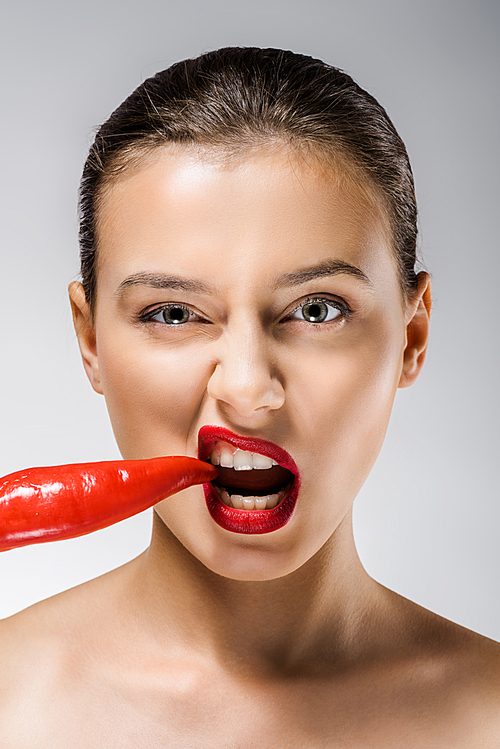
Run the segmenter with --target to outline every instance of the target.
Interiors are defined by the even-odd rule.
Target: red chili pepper
[[[114,461],[26,469],[0,478],[0,552],[26,545],[80,536],[108,526],[145,510],[163,499],[192,485],[211,481],[217,474],[217,469],[210,464],[191,457],[175,456],[142,460]]]

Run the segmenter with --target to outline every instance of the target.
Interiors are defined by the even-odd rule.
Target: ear
[[[431,282],[429,274],[425,272],[419,272],[417,279],[417,288],[408,305],[406,332],[406,344],[403,356],[403,364],[398,388],[407,387],[415,382],[423,366],[427,349],[431,308]]]
[[[84,290],[82,284],[78,282],[73,282],[69,285],[68,290],[72,312],[74,325],[85,370],[93,389],[99,394],[103,394],[100,378],[96,344],[96,338],[95,331],[89,306],[86,300]]]

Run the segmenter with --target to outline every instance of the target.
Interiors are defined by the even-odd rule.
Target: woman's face
[[[261,151],[230,162],[202,157],[192,149],[167,148],[118,181],[107,192],[100,215],[97,301],[93,328],[78,285],[71,288],[85,366],[95,390],[104,393],[118,443],[124,458],[145,458],[161,455],[199,455],[199,430],[207,425],[226,428],[235,436],[264,439],[288,451],[300,474],[300,487],[293,512],[275,531],[243,534],[215,521],[208,509],[202,486],[193,487],[157,506],[158,515],[180,542],[212,571],[237,579],[270,579],[296,570],[325,545],[343,522],[381,447],[397,387],[413,381],[421,364],[426,343],[418,342],[420,357],[409,346],[427,333],[414,334],[408,324],[418,303],[404,307],[394,258],[381,216],[364,192],[331,172],[324,175],[286,151]],[[246,444],[227,438],[229,453]],[[214,437],[203,455],[218,442]]]

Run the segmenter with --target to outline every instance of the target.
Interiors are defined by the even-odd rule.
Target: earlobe
[[[100,378],[98,357],[97,352],[95,331],[89,306],[86,300],[84,290],[82,284],[78,282],[73,282],[69,285],[68,290],[72,312],[74,326],[77,337],[85,371],[94,390],[99,394],[103,394]]]
[[[408,319],[406,329],[406,344],[403,356],[402,370],[398,387],[407,387],[415,382],[423,366],[428,344],[430,315],[431,309],[431,282],[429,274],[421,271],[418,275],[418,282],[417,289],[408,306]]]

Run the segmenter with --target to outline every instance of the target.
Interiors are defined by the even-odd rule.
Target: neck
[[[134,576],[133,595],[128,604],[135,602],[142,622],[159,643],[176,641],[217,660],[223,667],[298,673],[307,665],[308,670],[324,669],[330,660],[336,664],[351,661],[367,643],[367,634],[370,630],[367,612],[380,594],[379,587],[364,571],[356,551],[352,531],[352,518],[349,514],[323,548],[304,565],[289,575],[269,581],[242,581],[225,578],[210,571],[186,550],[156,516],[151,547],[132,566]]]

